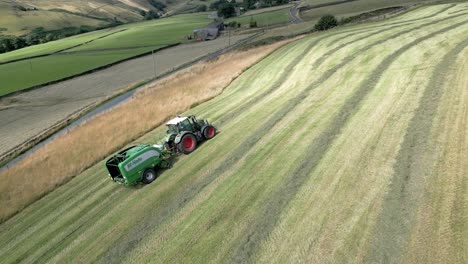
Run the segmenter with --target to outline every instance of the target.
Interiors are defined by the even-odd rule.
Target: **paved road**
[[[87,106],[100,101],[110,95],[126,87],[144,80],[150,79],[155,76],[206,55],[224,48],[228,46],[228,37],[223,37],[212,41],[181,45],[155,53],[155,59],[150,55],[121,63],[100,71],[10,97],[0,99],[0,142],[0,156],[31,138],[39,134],[55,124],[65,119],[73,113]],[[242,36],[231,36],[231,44],[249,36]]]
[[[302,21],[299,17],[299,13],[297,8],[300,3],[299,2],[295,2],[291,8],[290,11],[290,15],[293,21],[293,23],[297,24],[302,23]]]

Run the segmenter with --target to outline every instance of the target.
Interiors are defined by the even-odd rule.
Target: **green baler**
[[[168,129],[167,134],[163,141],[163,145],[149,145],[143,144],[130,147],[121,151],[114,155],[105,162],[106,167],[112,180],[118,183],[126,185],[133,185],[142,182],[147,184],[153,182],[156,177],[155,171],[159,168],[166,168],[172,165],[166,160],[177,153],[189,154],[196,149],[198,142],[212,139],[217,133],[216,128],[206,120],[198,120],[194,115],[186,117],[177,117],[167,122]]]
[[[169,162],[166,161],[167,154],[160,145],[150,145],[142,144],[140,145],[130,147],[119,152],[106,161],[105,165],[106,165],[110,177],[116,182],[126,185],[133,185],[137,183],[142,182],[147,184],[150,183],[156,179],[156,174],[155,170],[158,168],[166,168],[170,166]]]

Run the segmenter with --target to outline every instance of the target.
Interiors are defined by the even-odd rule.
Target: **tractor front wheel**
[[[154,170],[152,169],[147,169],[143,172],[142,179],[143,183],[148,184],[152,182],[156,179],[156,174]]]
[[[179,144],[178,145],[180,151],[185,154],[189,154],[194,151],[197,145],[197,141],[194,135],[190,134],[187,134],[183,136]]]
[[[216,129],[213,126],[209,125],[208,126],[204,128],[203,133],[204,138],[208,140],[214,137],[216,133]]]

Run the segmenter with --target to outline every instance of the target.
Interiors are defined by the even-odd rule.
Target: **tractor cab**
[[[177,134],[184,131],[190,131],[192,132],[200,129],[200,121],[197,120],[195,116],[190,116],[186,117],[177,117],[167,122],[166,124],[168,128],[167,134]]]
[[[172,119],[166,123],[168,128],[166,137],[164,139],[164,144],[166,149],[173,152],[181,152],[187,154],[193,151],[197,147],[197,142],[201,141],[205,139],[210,139],[214,136],[216,132],[215,128],[211,125],[205,120],[200,120],[192,115],[187,117],[177,117]]]

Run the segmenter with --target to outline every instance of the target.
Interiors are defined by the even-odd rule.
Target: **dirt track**
[[[75,112],[87,106],[102,100],[118,91],[134,84],[152,78],[155,74],[153,57],[150,55],[121,63],[100,71],[55,84],[14,96],[0,99],[0,132],[2,136],[0,140],[0,156],[66,118]],[[156,74],[158,75],[203,56],[221,49],[228,45],[228,39],[223,37],[213,41],[182,45],[155,53]],[[232,44],[248,36],[231,36],[231,44]]]

